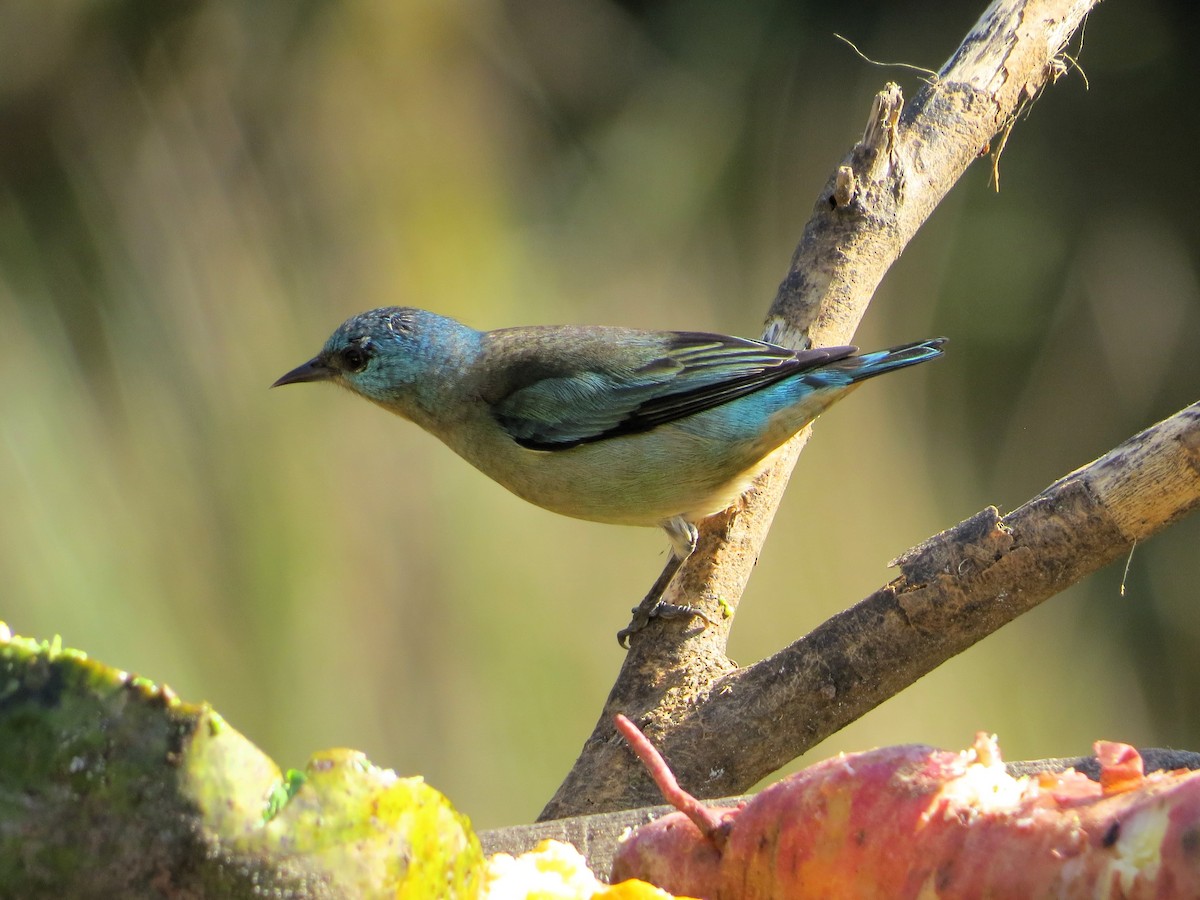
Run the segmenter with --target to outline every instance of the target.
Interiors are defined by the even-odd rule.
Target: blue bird
[[[449,318],[416,308],[388,307],[355,315],[336,329],[317,356],[282,376],[272,386],[330,380],[424,428],[489,477],[531,503],[571,517],[612,524],[662,527],[670,538],[673,555],[619,639],[622,645],[654,615],[698,614],[694,609],[663,604],[660,595],[697,544],[697,522],[732,505],[784,442],[865,379],[941,356],[942,337],[861,355],[851,346],[794,351],[757,341],[717,334],[649,331],[603,326],[531,326],[480,332]]]

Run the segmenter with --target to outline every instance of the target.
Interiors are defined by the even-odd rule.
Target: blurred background
[[[301,766],[313,750],[347,745],[404,774],[422,774],[482,827],[531,821],[574,760],[622,660],[614,636],[663,563],[663,534],[565,520],[513,499],[416,428],[331,388],[266,386],[312,354],[347,315],[385,304],[423,305],[482,328],[539,323],[601,323],[756,334],[821,186],[863,129],[872,95],[892,78],[915,94],[917,75],[867,65],[833,36],[842,33],[874,59],[939,68],[985,5],[911,2],[435,0],[258,3],[6,0],[0,15],[0,612],[16,633],[63,642],[212,704],[283,766]],[[971,169],[886,278],[856,340],[870,349],[939,334],[952,339],[942,362],[873,383],[823,419],[800,464],[737,621],[730,652],[744,664],[768,654],[892,578],[887,560],[991,503],[1009,512],[1049,483],[1200,395],[1200,233],[1193,4],[1109,0],[1088,21],[1082,66],[1046,93],[1011,135],[994,192],[986,161]],[[1135,550],[1121,597],[1122,565],[1093,576],[962,655],[808,755],[912,741],[962,748],[979,728],[998,732],[1008,758],[1083,754],[1097,738],[1200,749],[1199,519],[1193,517]]]

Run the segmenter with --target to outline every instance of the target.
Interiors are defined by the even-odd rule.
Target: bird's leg
[[[663,526],[671,542],[671,555],[664,569],[640,604],[632,610],[633,615],[629,624],[616,635],[621,646],[628,649],[630,636],[646,627],[651,618],[674,618],[684,616],[700,616],[711,622],[701,611],[691,606],[665,603],[662,596],[675,575],[695,550],[698,542],[698,532],[693,524],[680,517],[676,517],[666,521]]]
[[[680,609],[676,605],[663,603],[661,597],[668,585],[685,561],[687,557],[678,557],[673,549],[664,569],[640,604],[632,609],[632,617],[630,623],[616,634],[620,645],[628,650],[630,636],[646,627],[651,618],[666,613],[668,618],[676,613],[672,611]]]

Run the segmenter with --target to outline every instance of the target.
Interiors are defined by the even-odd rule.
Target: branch
[[[932,82],[905,106],[899,87],[891,84],[877,96],[862,140],[832,174],[820,196],[768,315],[765,339],[796,348],[848,343],[880,280],[931,212],[972,162],[987,152],[992,136],[1010,130],[1020,110],[1059,75],[1058,55],[1097,0],[995,0]],[[666,753],[685,784],[693,771],[671,756],[675,731],[697,713],[697,706],[735,666],[724,654],[733,613],[752,571],[795,461],[810,435],[806,428],[776,454],[774,463],[736,507],[702,522],[699,548],[676,577],[664,600],[697,606],[720,626],[686,631],[688,623],[655,621],[633,644],[596,725],[573,769],[540,816],[544,819],[635,805],[648,796],[647,783],[628,752],[614,752],[612,716],[619,711],[634,719]],[[737,754],[716,747],[709,734],[694,751],[720,756],[719,768]],[[748,742],[737,732],[727,732],[742,750]],[[852,698],[834,695],[839,708]]]
[[[895,561],[901,576],[774,656],[719,680],[707,701],[670,733],[670,743],[661,747],[680,780],[705,794],[737,794],[1005,624],[1089,574],[1126,555],[1133,545],[1173,523],[1200,504],[1200,406],[1198,402],[1126,441],[1106,455],[1056,482],[1004,518],[992,506],[912,549]],[[735,734],[742,751],[723,760],[723,771],[714,776],[711,760],[695,759],[684,777],[679,764],[711,741],[711,734]]]
[[[1196,403],[1124,442],[1105,456],[1055,482],[1015,511],[1001,518],[992,506],[915,547],[895,561],[902,575],[774,656],[713,681],[708,693],[674,724],[660,748],[681,784],[707,798],[739,793],[1020,614],[1129,552],[1131,548],[1200,506],[1200,403]],[[659,796],[652,783],[624,761],[632,756],[615,742],[595,750],[597,763],[614,773],[600,785],[611,809],[647,805]]]

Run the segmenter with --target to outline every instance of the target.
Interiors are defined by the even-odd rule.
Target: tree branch
[[[905,106],[899,87],[890,85],[876,97],[863,138],[830,177],[819,198],[768,316],[764,338],[794,348],[848,343],[882,277],[924,221],[974,159],[986,153],[992,136],[1011,127],[1019,111],[1063,71],[1057,57],[1096,0],[995,0],[935,78]],[[657,621],[637,636],[596,725],[573,769],[540,816],[544,819],[638,805],[652,795],[631,754],[615,743],[611,717],[619,711],[634,719],[666,754],[682,783],[695,789],[709,769],[725,766],[753,740],[735,727],[721,741],[708,731],[684,764],[672,754],[683,752],[674,736],[716,699],[717,684],[745,685],[754,679],[753,669],[739,673],[724,654],[733,612],[752,571],[795,461],[810,434],[806,428],[778,452],[772,466],[735,508],[703,522],[699,548],[674,580],[665,600],[699,606],[719,626],[700,630],[686,623]],[[840,709],[855,701],[835,687],[826,704]],[[786,706],[787,691],[778,687],[777,702]],[[837,719],[833,709],[821,721]]]
[[[1106,455],[1057,481],[1004,518],[992,506],[895,559],[901,576],[770,658],[717,679],[687,714],[674,721],[660,748],[681,784],[705,797],[741,793],[762,778],[998,628],[1087,575],[1128,553],[1133,545],[1167,527],[1200,505],[1200,403],[1196,403],[1124,442]],[[629,752],[615,742],[595,750],[597,762],[619,772],[604,785],[616,809],[651,804],[659,795],[647,778],[619,765]]]
[[[718,680],[695,714],[677,723],[663,747],[678,778],[706,796],[739,793],[1006,623],[1089,574],[1130,552],[1131,546],[1173,523],[1200,504],[1200,406],[1198,402],[1130,439],[1101,458],[1055,482],[1015,511],[1001,518],[992,506],[895,559],[901,576],[774,656]],[[723,760],[719,772],[703,750],[716,734],[736,735],[739,751]],[[653,801],[653,790],[638,795]],[[693,780],[682,777],[681,762]]]

